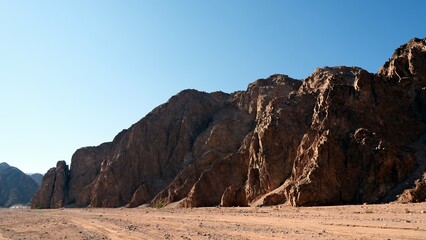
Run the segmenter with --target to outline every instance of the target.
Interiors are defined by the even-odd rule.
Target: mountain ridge
[[[421,162],[416,154],[419,150],[412,145],[424,134],[426,123],[426,39],[415,38],[397,48],[392,56],[375,75],[357,67],[328,67],[318,68],[309,76],[301,81],[279,74],[249,84],[247,90],[229,94],[220,92],[208,93],[191,90],[184,90],[156,108],[139,121],[117,135],[113,141],[94,147],[81,148],[73,154],[70,169],[63,160],[48,171],[43,179],[42,186],[33,198],[32,207],[53,208],[67,206],[88,207],[135,207],[145,203],[151,205],[177,203],[182,207],[264,205],[287,204],[295,206],[371,203],[378,203],[389,197],[389,193],[419,168]],[[420,193],[424,186],[425,175],[419,177],[398,196],[392,196],[397,201],[425,201]]]
[[[0,164],[0,207],[10,207],[17,204],[21,204],[26,205],[30,203],[33,195],[37,190],[39,186],[32,178],[17,168],[4,162]]]

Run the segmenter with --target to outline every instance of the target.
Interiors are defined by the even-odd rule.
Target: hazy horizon
[[[97,145],[112,140],[115,135],[139,120],[155,107],[165,102],[176,93],[189,88],[209,92],[218,91],[231,92],[245,89],[250,82],[279,73],[301,80],[311,74],[317,67],[343,65],[360,67],[374,73],[390,58],[396,48],[415,37],[422,38],[426,36],[426,27],[423,18],[426,2],[422,1],[346,1],[222,1],[213,2],[185,1],[76,1],[69,2],[49,1],[0,1],[0,74],[1,144],[0,161],[16,167],[26,173],[44,173],[59,160],[65,160],[69,165],[72,155],[78,148]]]

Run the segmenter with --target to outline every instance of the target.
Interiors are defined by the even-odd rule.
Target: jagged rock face
[[[50,168],[46,173],[43,178],[40,188],[33,197],[31,203],[31,208],[51,208],[50,204],[51,200],[51,197],[53,190],[55,182],[56,174],[56,168]]]
[[[209,125],[196,139],[193,145],[193,151],[189,152],[186,157],[189,158],[191,163],[186,166],[168,186],[155,197],[153,203],[163,202],[168,203],[182,200],[183,198],[188,197],[184,202],[185,206],[191,207],[204,206],[212,206],[220,204],[220,200],[224,190],[232,183],[241,185],[245,182],[243,171],[235,171],[235,169],[243,169],[248,167],[245,158],[241,158],[237,152],[244,138],[252,129],[254,125],[254,120],[250,115],[231,106],[219,111],[214,117],[212,121]],[[212,184],[209,191],[205,191],[207,185]]]
[[[403,192],[399,195],[394,194],[395,198],[388,199],[391,201],[397,200],[397,202],[401,202],[405,203],[410,202],[419,202],[426,201],[426,132],[417,142],[411,145],[415,151],[415,156],[417,160],[417,168],[411,173],[410,177],[403,182],[398,185],[395,192],[398,193]]]
[[[228,147],[233,149],[232,142],[224,149],[210,149],[206,151],[197,148],[197,137],[210,130],[209,136],[204,143],[217,142],[221,140],[215,134],[224,130],[218,130],[222,126],[211,126],[215,121],[215,117],[220,116],[222,111],[226,111],[225,103],[228,95],[221,93],[210,94],[202,93],[192,90],[182,92],[172,98],[165,104],[157,108],[138,123],[132,126],[129,130],[113,141],[108,158],[101,163],[101,170],[94,182],[92,193],[91,206],[98,207],[122,206],[134,200],[130,205],[138,205],[144,202],[133,202],[139,199],[145,200],[151,199],[173,181],[179,172],[195,162],[201,157],[200,161],[213,161],[216,155],[220,156],[221,151],[226,152]],[[139,195],[142,186],[144,195],[142,198],[138,196],[133,197],[136,191]],[[221,139],[224,143],[237,136],[233,135],[229,138]]]
[[[234,207],[238,206],[242,207],[247,206],[247,202],[245,189],[242,187],[236,187],[232,185],[225,190],[222,196],[220,206],[227,207]]]
[[[110,207],[126,206],[133,207],[146,203],[153,205],[177,202],[186,207],[215,206],[245,206],[249,204],[270,205],[286,203],[294,206],[388,202],[396,200],[398,196],[409,196],[413,199],[422,199],[421,192],[424,186],[421,175],[425,170],[423,156],[419,152],[426,144],[417,140],[425,133],[426,119],[426,39],[414,39],[396,50],[391,59],[375,75],[357,67],[326,67],[318,69],[303,81],[292,79],[284,75],[276,75],[256,81],[248,86],[247,90],[230,94],[218,93],[207,94],[193,90],[184,91],[173,97],[165,104],[155,109],[140,121],[121,133],[111,142],[95,147],[80,149],[73,155],[69,178],[62,190],[66,202],[77,206]],[[46,194],[52,192],[52,176],[56,176],[56,169],[46,175],[38,195],[46,197],[48,203],[40,207],[56,207]]]
[[[402,45],[396,50],[391,59],[387,62],[383,66],[378,73],[379,76],[383,76],[388,80],[402,82],[406,80],[412,84],[422,87],[426,86],[426,64],[425,66],[426,56],[425,54],[426,50],[426,38],[422,39],[414,38],[406,44]]]
[[[31,208],[60,208],[64,206],[66,202],[66,195],[68,192],[69,172],[68,165],[66,165],[65,161],[58,161],[56,167],[49,169],[43,178],[42,184],[39,189],[33,197],[31,203]]]
[[[247,193],[247,199],[250,201],[263,194],[272,190],[281,184],[290,176],[292,164],[290,159],[294,158],[299,139],[306,128],[304,118],[310,114],[304,109],[300,109],[288,95],[297,91],[302,82],[283,76],[276,75],[271,77],[274,83],[278,81],[281,84],[267,85],[263,85],[258,96],[257,102],[261,102],[268,98],[268,104],[258,104],[259,109],[256,121],[256,126],[251,137],[250,142],[244,149],[248,154],[249,162],[249,169],[247,173],[247,180],[245,186]],[[253,83],[247,91],[247,95],[251,96],[253,89]],[[277,89],[269,94],[268,88]],[[300,97],[301,101],[305,101],[305,97]]]
[[[100,171],[102,161],[107,158],[110,149],[111,143],[104,143],[97,147],[88,147],[79,149],[74,153],[72,157],[71,166],[69,188],[67,199],[67,204],[73,204],[77,207],[83,207],[89,205],[90,203],[94,180],[95,180]]]
[[[416,180],[414,188],[408,189],[406,190],[399,196],[397,201],[403,203],[411,203],[422,202],[426,201],[426,172],[421,179]]]
[[[316,205],[373,202],[379,202],[399,183],[405,180],[415,168],[416,164],[413,155],[412,150],[404,146],[413,142],[425,132],[424,109],[418,106],[424,106],[425,102],[419,96],[423,95],[424,87],[421,82],[413,78],[405,77],[402,82],[391,69],[402,69],[398,62],[402,61],[407,54],[396,54],[400,52],[410,52],[412,48],[418,48],[418,41],[414,40],[396,51],[390,64],[386,64],[374,77],[362,70],[343,73],[328,73],[329,86],[322,88],[317,85],[314,89],[324,89],[318,93],[310,128],[304,136],[298,150],[298,154],[294,162],[292,175],[286,191],[287,199],[294,205]],[[414,76],[424,75],[426,72],[418,72],[423,68],[419,67],[412,70]],[[315,73],[304,82],[312,81],[317,82]],[[423,52],[418,54],[421,60],[426,54],[425,48],[422,46]],[[382,72],[387,72],[385,78]]]
[[[31,200],[33,194],[37,191],[38,187],[37,183],[29,176],[21,171],[17,168],[11,166],[6,163],[0,163],[0,207],[10,207],[16,204],[28,204]]]

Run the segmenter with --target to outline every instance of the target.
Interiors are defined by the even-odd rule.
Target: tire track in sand
[[[136,235],[124,232],[114,224],[107,224],[107,223],[94,220],[86,220],[79,218],[81,219],[76,219],[72,221],[75,224],[79,226],[84,229],[105,235],[110,239],[114,240],[125,239],[135,239],[133,240],[141,239],[145,239],[144,237],[140,235]]]

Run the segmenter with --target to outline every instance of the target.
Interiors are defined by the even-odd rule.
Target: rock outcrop
[[[226,207],[243,206],[247,206],[247,202],[245,189],[242,187],[238,187],[238,188],[232,185],[231,185],[224,191],[221,199],[221,203],[220,206]]]
[[[39,189],[33,197],[31,204],[31,208],[60,208],[64,206],[67,198],[69,177],[69,172],[68,165],[66,165],[65,161],[58,161],[56,167],[49,169],[43,178],[42,184]]]
[[[390,202],[409,195],[413,201],[423,201],[421,193],[424,186],[424,156],[420,154],[426,143],[420,140],[426,129],[426,39],[413,39],[396,50],[391,59],[374,75],[358,67],[326,67],[318,69],[304,80],[296,80],[284,75],[275,75],[251,83],[246,90],[229,94],[218,92],[210,94],[193,90],[185,90],[154,110],[134,125],[118,134],[112,142],[93,147],[79,149],[72,157],[70,172],[64,167],[49,170],[44,178],[42,187],[34,198],[31,205],[45,208],[72,205],[80,207],[135,207],[142,204],[161,205],[177,202],[183,207],[222,206],[270,205],[287,203],[296,206]]]
[[[404,193],[399,196],[398,197],[398,202],[405,203],[409,203],[422,202],[426,201],[426,172],[421,179],[416,180],[414,188],[408,189],[403,192]]]
[[[38,188],[38,184],[29,176],[17,168],[11,166],[6,163],[0,163],[0,207],[10,207],[16,204],[26,205],[30,203],[32,197]]]

